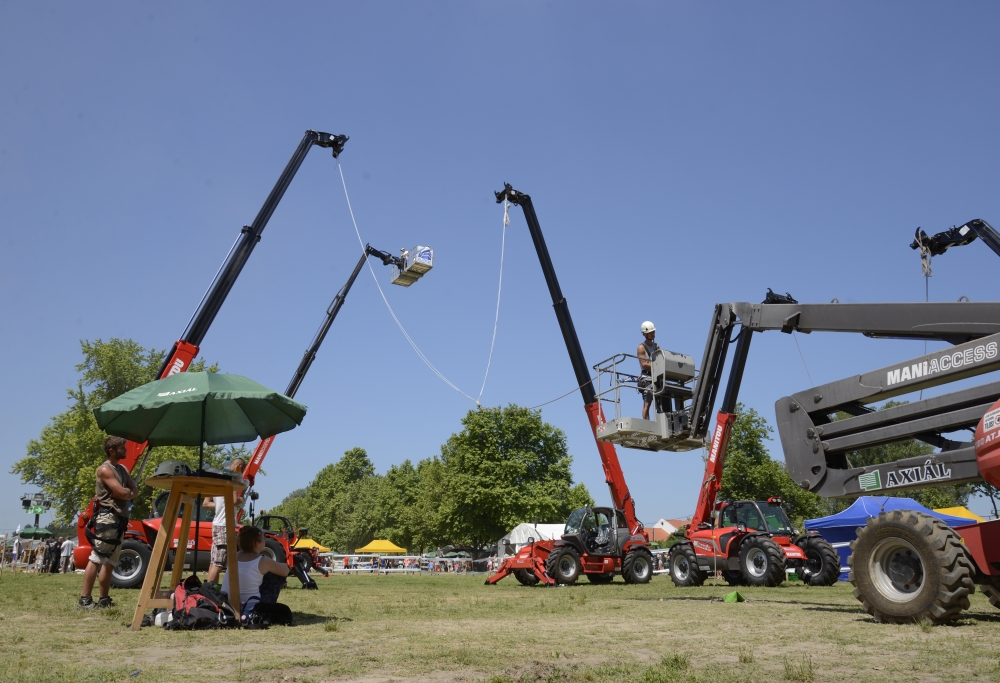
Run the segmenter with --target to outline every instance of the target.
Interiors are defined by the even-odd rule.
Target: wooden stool
[[[244,480],[232,480],[223,478],[191,476],[163,476],[149,478],[144,482],[151,487],[169,489],[170,493],[162,516],[161,533],[157,534],[131,626],[135,632],[140,629],[142,619],[147,609],[154,608],[172,609],[174,605],[169,594],[181,582],[193,509],[198,495],[205,497],[222,497],[225,501],[226,535],[230,601],[238,621],[240,617],[239,584],[235,523],[236,519],[232,491],[245,489],[249,483]],[[169,589],[163,592],[160,587],[179,509],[183,503],[184,507]],[[211,545],[205,551],[211,552]]]

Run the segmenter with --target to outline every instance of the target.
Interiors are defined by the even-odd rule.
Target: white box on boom
[[[433,266],[433,250],[428,246],[422,246],[418,245],[402,255],[404,263],[403,268],[393,265],[391,283],[407,287],[431,270]]]

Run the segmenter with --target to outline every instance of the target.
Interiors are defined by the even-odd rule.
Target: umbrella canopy
[[[184,372],[140,386],[94,409],[94,413],[99,427],[109,434],[120,436],[138,443],[148,442],[151,446],[217,444],[244,442],[267,437],[289,430],[300,424],[307,410],[305,406],[248,378],[239,375],[207,372]]]
[[[44,539],[52,536],[53,532],[45,528],[29,526],[26,526],[18,533],[22,539]]]
[[[362,548],[358,548],[353,552],[358,553],[406,553],[406,549],[397,546],[390,541],[386,540],[374,540]]]
[[[300,539],[294,544],[293,548],[298,549],[309,549],[314,548],[321,552],[329,552],[330,548],[321,545],[311,539]]]

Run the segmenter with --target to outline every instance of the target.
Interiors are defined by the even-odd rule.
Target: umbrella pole
[[[196,503],[196,512],[194,548],[192,567],[192,575],[197,576],[199,547],[200,527],[202,497],[199,493]],[[199,460],[198,477],[201,474],[203,467],[204,445],[205,435],[205,415],[207,404],[207,396],[202,405],[199,450]]]

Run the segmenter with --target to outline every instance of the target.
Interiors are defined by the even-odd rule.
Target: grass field
[[[0,680],[45,683],[56,681],[390,681],[626,681],[630,683],[769,681],[1000,681],[1000,614],[979,593],[973,597],[971,610],[954,626],[878,625],[861,612],[847,585],[815,589],[792,583],[775,589],[745,589],[748,603],[720,603],[726,585],[679,590],[663,575],[644,586],[582,584],[563,588],[524,588],[511,578],[493,587],[482,586],[483,578],[463,575],[383,576],[336,576],[319,580],[320,591],[284,590],[281,599],[293,609],[298,625],[259,631],[168,632],[154,626],[134,633],[126,629],[135,605],[136,591],[113,591],[117,607],[102,613],[78,611],[75,605],[81,583],[80,575],[12,575],[6,570],[0,580]]]

